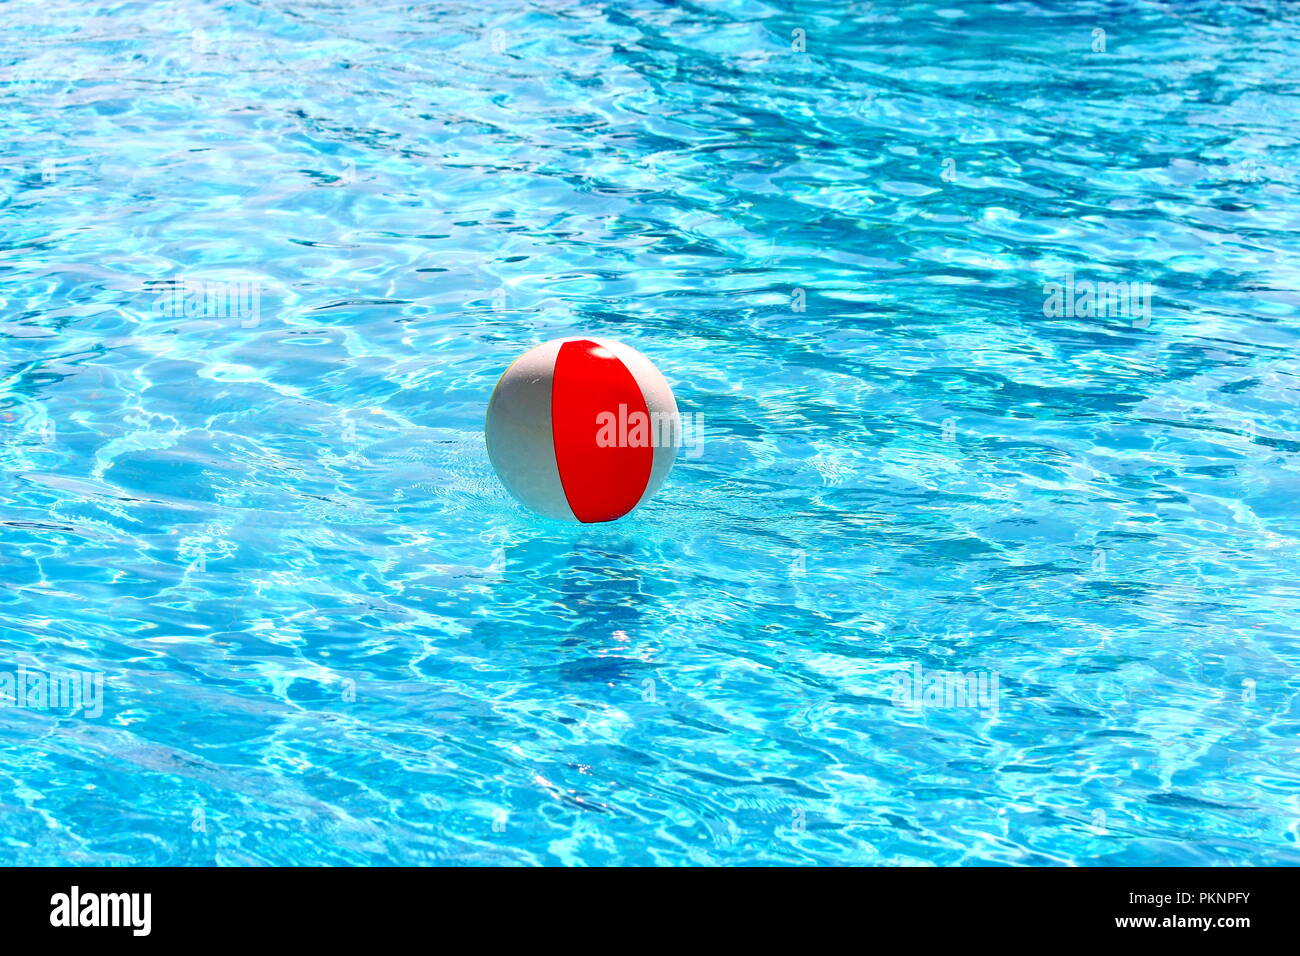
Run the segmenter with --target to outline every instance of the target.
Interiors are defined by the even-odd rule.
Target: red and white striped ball
[[[648,440],[641,422],[678,422],[678,408],[667,381],[649,359],[624,343],[602,338],[569,338],[550,341],[525,353],[505,371],[491,395],[486,418],[487,450],[494,469],[508,490],[529,509],[551,518],[587,523],[611,521],[626,515],[656,493],[673,465],[678,443],[655,440],[653,426]]]

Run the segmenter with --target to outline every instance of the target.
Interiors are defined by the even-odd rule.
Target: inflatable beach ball
[[[550,341],[525,353],[504,372],[490,399],[486,422],[487,450],[495,471],[507,489],[525,506],[547,517],[587,523],[616,520],[654,495],[670,471],[681,440],[677,405],[668,383],[650,360],[626,344],[602,338],[569,338]]]

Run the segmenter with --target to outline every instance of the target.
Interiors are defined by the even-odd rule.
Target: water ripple
[[[847,2],[368,4],[275,0],[215,5],[188,0],[162,19],[147,5],[14,0],[0,35],[0,97],[10,133],[0,147],[0,668],[102,677],[102,708],[0,707],[15,753],[0,775],[6,862],[112,864],[1184,864],[1297,863],[1297,478],[1297,105],[1300,28],[1279,2]],[[683,458],[657,501],[614,526],[562,527],[524,514],[492,476],[481,437],[485,401],[502,368],[533,343],[582,332],[625,339],[651,355],[707,430],[703,455]],[[1150,288],[1120,312],[1048,308],[1049,284],[1071,281]],[[924,700],[925,680],[946,674],[990,694]]]

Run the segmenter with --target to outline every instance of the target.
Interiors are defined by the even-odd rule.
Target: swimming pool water
[[[12,691],[0,707],[0,862],[123,864],[1300,864],[1297,522],[1300,28],[1293,5],[1267,2],[515,2],[399,4],[275,0],[168,4],[10,0],[0,18],[0,665],[13,689],[71,672],[102,681],[102,697],[76,709]],[[535,343],[576,333],[616,337],[647,353],[705,428],[701,455],[683,457],[657,499],[617,524],[572,527],[535,518],[512,501],[490,472],[481,427],[489,391],[510,361]]]

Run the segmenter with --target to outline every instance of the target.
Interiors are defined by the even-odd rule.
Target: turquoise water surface
[[[0,1],[0,529],[0,862],[11,864],[855,864],[1220,865],[1300,863],[1300,508],[1300,147],[1300,10],[1281,2],[592,2],[358,3],[293,0],[133,3]],[[653,502],[616,524],[569,526],[533,517],[506,495],[486,460],[482,416],[497,376],[527,347],[571,334],[615,337],[653,358],[706,432]]]

